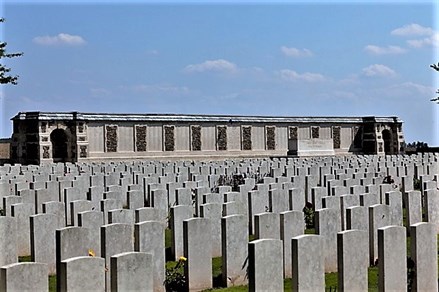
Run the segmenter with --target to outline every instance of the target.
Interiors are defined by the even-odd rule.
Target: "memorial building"
[[[260,116],[206,115],[172,114],[116,114],[69,112],[21,112],[12,118],[13,124],[13,132],[10,152],[12,162],[26,164],[38,164],[52,162],[74,162],[152,159],[157,160],[191,160],[195,159],[212,160],[228,158],[273,157],[294,156],[298,157],[358,154],[368,154],[389,155],[402,153],[404,144],[403,123],[398,117],[306,117]]]

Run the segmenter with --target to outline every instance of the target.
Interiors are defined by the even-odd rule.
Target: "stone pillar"
[[[249,283],[249,291],[269,291],[273,292],[278,291],[283,291],[283,264],[282,241],[278,239],[261,239],[252,241],[248,244],[249,254],[248,253],[249,261],[249,267],[248,271]]]

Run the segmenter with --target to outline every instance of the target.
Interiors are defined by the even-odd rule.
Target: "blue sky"
[[[8,137],[11,133],[10,118],[20,111],[69,111],[135,113],[178,113],[301,116],[398,116],[405,122],[404,127],[407,142],[420,140],[439,146],[439,106],[429,101],[435,96],[438,76],[428,65],[439,62],[439,31],[435,17],[439,12],[433,2],[394,2],[390,3],[341,1],[336,3],[279,1],[275,4],[257,1],[232,4],[225,1],[208,4],[202,1],[182,2],[157,2],[135,1],[129,3],[117,1],[95,2],[82,1],[59,3],[53,1],[16,3],[6,1],[0,11],[6,22],[2,24],[2,39],[8,42],[8,52],[23,51],[25,56],[7,61],[14,74],[20,75],[19,86],[2,86],[1,101],[0,137]]]

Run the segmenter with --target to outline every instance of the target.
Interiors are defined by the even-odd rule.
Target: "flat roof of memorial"
[[[401,123],[404,122],[395,116],[387,117],[363,116],[361,117],[313,116],[306,117],[282,116],[257,116],[235,115],[216,115],[194,114],[176,114],[168,113],[164,114],[152,113],[139,114],[134,113],[130,114],[122,113],[93,113],[71,112],[20,112],[10,120],[38,120],[42,121],[61,120],[105,121],[124,122],[203,122],[226,123],[240,122],[243,123],[347,123],[351,124],[360,123],[367,121],[386,123]]]

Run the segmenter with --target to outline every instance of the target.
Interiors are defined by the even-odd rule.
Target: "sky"
[[[0,94],[0,137],[10,137],[12,129],[11,117],[22,111],[46,111],[114,113],[165,113],[284,116],[397,116],[403,120],[406,142],[423,141],[432,146],[439,146],[439,105],[430,101],[439,87],[439,74],[430,68],[430,64],[439,62],[439,44],[438,5],[433,1],[390,1],[385,4],[380,1],[299,2],[287,1],[268,2],[264,1],[219,1],[208,4],[204,1],[179,2],[139,1],[124,2],[118,1],[20,2],[7,0],[0,6],[0,15],[7,20],[1,26],[1,40],[7,42],[7,52],[25,52],[22,57],[5,60],[6,65],[12,68],[11,74],[19,74],[19,84],[2,86]]]

